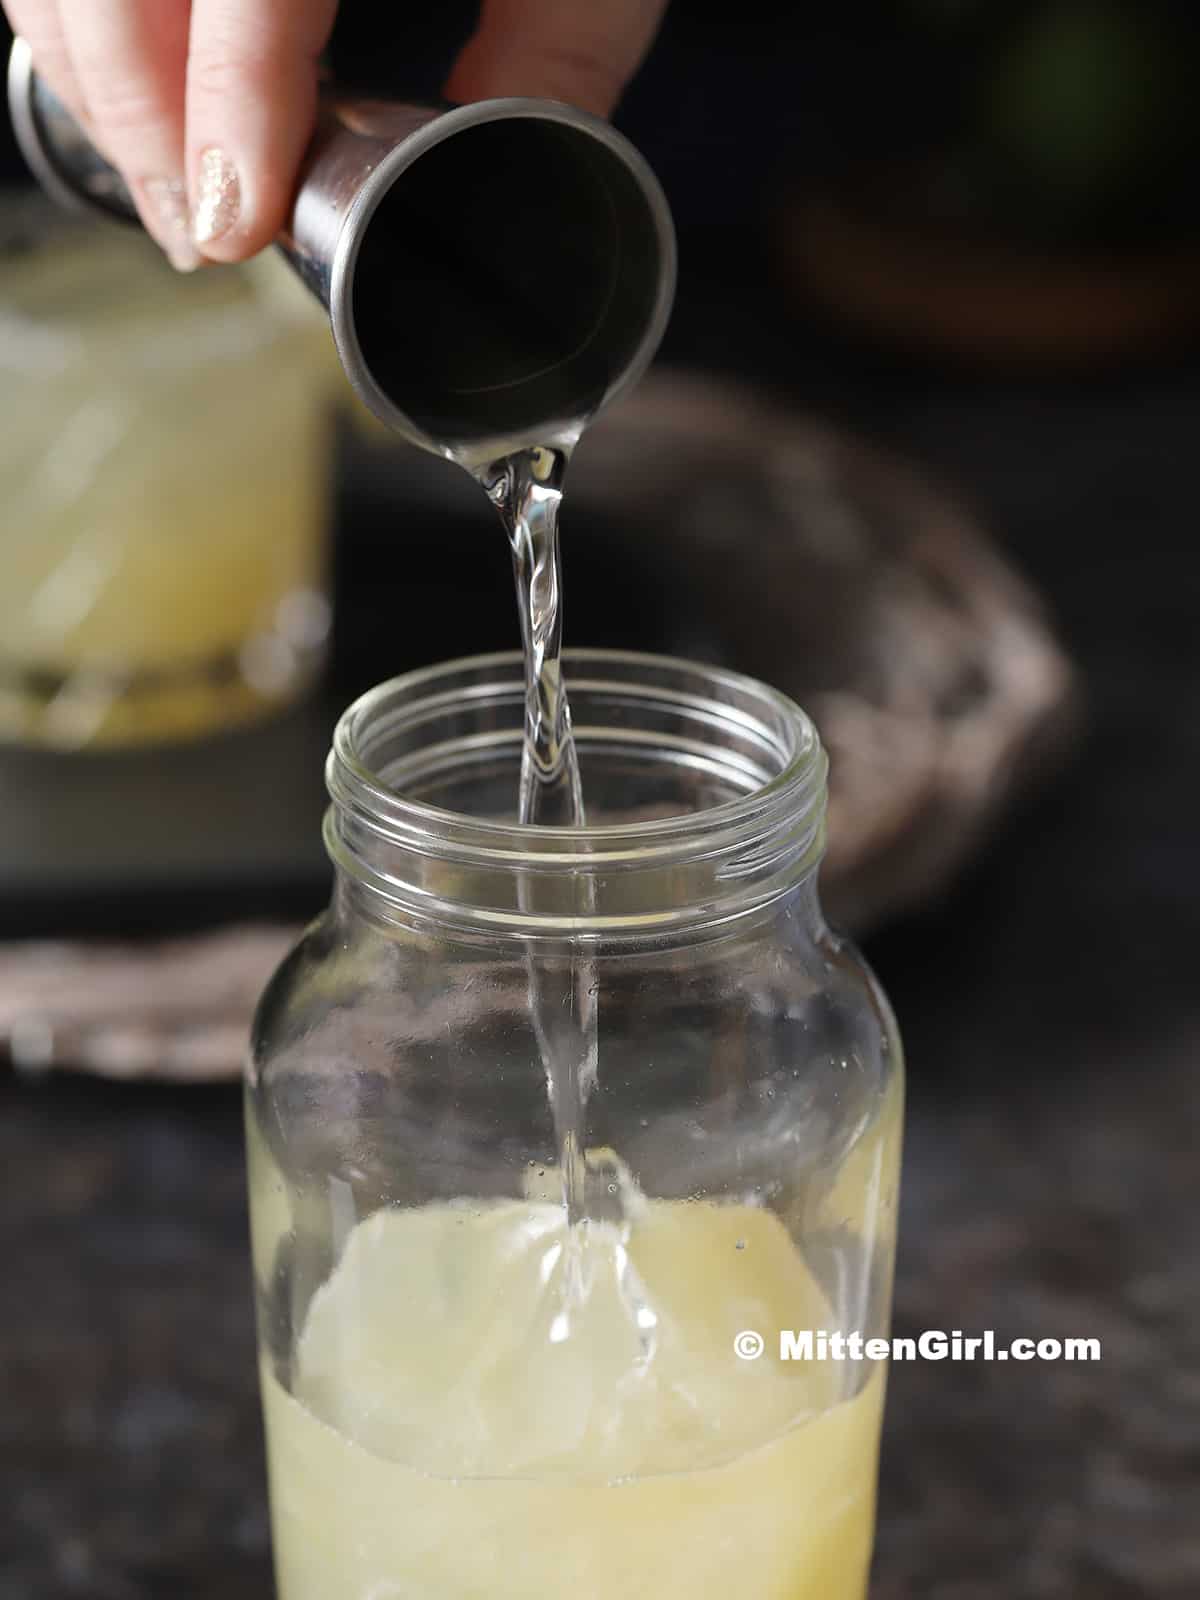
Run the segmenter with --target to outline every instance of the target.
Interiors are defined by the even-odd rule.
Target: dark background
[[[895,1366],[890,1379],[873,1600],[1189,1600],[1200,1593],[1200,1266],[1197,1255],[1200,866],[1200,588],[1195,472],[1200,446],[1200,354],[1181,331],[1114,359],[988,364],[857,329],[807,302],[778,256],[772,217],[789,182],[847,181],[883,147],[950,145],[996,7],[850,6],[818,23],[770,24],[766,8],[739,4],[736,19],[679,4],[619,119],[659,168],[681,225],[681,297],[663,355],[674,363],[753,376],[792,402],[894,448],[954,485],[1045,599],[1087,683],[1088,736],[1062,777],[1029,798],[950,893],[873,937],[868,948],[906,1032],[911,1082],[895,1330],[995,1328],[997,1335],[1099,1335],[1105,1350],[1099,1366]],[[8,1600],[149,1600],[269,1594],[269,1551],[255,1382],[238,1095],[233,1088],[116,1087],[68,1077],[31,1081],[0,1077],[0,1227],[8,1274],[0,1317],[0,1593]],[[1192,237],[1196,190],[1172,175],[1195,133],[1184,121],[1151,146],[1154,181],[1096,184],[1055,227],[1044,183],[976,185],[970,229],[1054,254],[1145,250]],[[419,591],[389,629],[402,593],[377,566],[379,543],[368,519],[342,527],[339,607],[388,659],[343,649],[333,692],[445,652],[422,632]],[[430,93],[468,8],[443,7],[441,40],[418,27],[396,41],[386,86],[401,94]],[[341,71],[382,60],[376,7],[348,8],[333,53]],[[927,16],[976,13],[971,37],[930,45]],[[572,589],[575,636],[602,643],[605,621]],[[1189,25],[1188,7],[1099,7],[1123,27],[1137,11]],[[474,611],[509,644],[508,594]],[[432,584],[457,557],[435,546],[425,555]],[[1052,7],[1008,6],[1009,25]]]

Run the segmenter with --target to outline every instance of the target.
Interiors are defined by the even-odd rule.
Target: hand
[[[190,270],[202,260],[235,261],[251,256],[270,242],[283,225],[315,116],[317,64],[332,27],[338,0],[2,0],[14,28],[30,44],[36,67],[126,179],[145,226],[180,270]],[[533,95],[565,100],[607,116],[649,46],[667,0],[485,0],[477,32],[460,55],[445,89],[449,98],[462,101],[510,95]]]

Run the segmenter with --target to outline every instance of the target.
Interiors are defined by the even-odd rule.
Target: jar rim
[[[325,838],[335,864],[388,900],[445,917],[447,902],[429,903],[413,858],[435,860],[470,872],[474,891],[453,908],[469,920],[531,927],[531,919],[504,890],[492,908],[480,903],[494,894],[480,877],[602,875],[606,884],[640,875],[644,897],[675,894],[679,870],[700,867],[686,903],[642,909],[637,922],[692,920],[703,912],[729,913],[775,896],[818,862],[823,849],[827,762],[817,731],[808,715],[785,694],[731,669],[638,651],[579,648],[564,651],[564,668],[576,713],[576,736],[582,750],[609,735],[618,746],[640,739],[657,753],[662,735],[623,725],[609,729],[578,715],[579,707],[612,703],[654,716],[678,716],[712,741],[678,740],[674,758],[746,791],[718,803],[666,815],[577,826],[530,825],[451,810],[407,794],[380,774],[377,752],[435,726],[454,712],[504,704],[512,724],[503,734],[509,752],[517,738],[517,708],[525,706],[524,666],[519,652],[497,652],[424,667],[378,685],[351,704],[337,724],[325,775],[332,801]],[[574,932],[618,928],[628,922],[614,893],[609,917],[600,903],[589,914],[532,918],[547,933],[560,924]],[[461,736],[428,747],[437,753],[460,749],[470,761],[481,739]]]
[[[655,834],[689,832],[704,824],[750,820],[766,802],[773,803],[811,787],[814,777],[824,786],[823,748],[811,718],[794,700],[760,680],[735,670],[656,653],[574,646],[563,650],[563,660],[572,680],[584,675],[575,670],[588,664],[612,667],[621,666],[701,675],[713,685],[758,698],[777,713],[793,735],[792,751],[783,769],[754,790],[713,807],[663,818],[592,826],[545,826],[479,818],[410,798],[383,783],[359,753],[355,742],[363,720],[386,712],[398,698],[412,698],[413,709],[420,705],[414,694],[425,686],[433,687],[468,669],[476,671],[498,668],[524,670],[520,651],[501,651],[461,657],[414,670],[378,684],[351,703],[336,723],[331,753],[357,781],[364,797],[374,797],[385,811],[402,810],[416,820],[427,820],[431,833],[444,824],[466,825],[495,840],[512,838],[516,854],[524,853],[534,837],[562,844],[569,840],[628,839],[633,844]],[[736,707],[721,707],[732,714]]]

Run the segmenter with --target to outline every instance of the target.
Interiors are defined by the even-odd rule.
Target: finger
[[[485,0],[478,28],[456,63],[445,89],[450,98],[462,101],[517,95],[560,99],[604,116],[609,114],[646,53],[665,8],[666,0]]]
[[[183,104],[187,42],[188,0],[57,0],[67,46],[95,139],[126,180],[145,225],[180,270],[195,268],[200,258],[190,242],[184,173]]]
[[[337,0],[193,0],[187,95],[187,139],[194,240],[206,257],[226,261],[245,259],[270,242],[283,226],[315,114],[318,59],[332,26]]]
[[[82,123],[87,121],[87,112],[66,44],[55,0],[4,0],[4,9],[12,25],[14,33],[25,39],[30,48],[37,73]]]

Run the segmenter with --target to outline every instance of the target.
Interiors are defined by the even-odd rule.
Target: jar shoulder
[[[899,1067],[902,1056],[901,1037],[897,1019],[883,986],[870,963],[856,942],[847,936],[826,926],[814,942],[815,948],[824,966],[827,991],[831,998],[856,1018],[865,1033],[876,1037],[885,1053],[894,1057]]]
[[[523,1050],[532,1027],[527,955],[523,947],[381,932],[330,911],[310,925],[271,979],[258,1005],[252,1036],[252,1074],[319,1063],[324,1073],[340,1060],[357,1070],[419,1068],[450,1048],[463,1061],[479,1054],[481,1067]],[[695,1041],[694,1050],[738,1034],[762,1068],[800,1061],[810,1073],[825,1063],[852,1062],[858,1072],[880,1080],[901,1069],[900,1037],[894,1014],[878,979],[856,943],[826,925],[785,918],[728,939],[690,948],[602,949],[592,958],[600,998],[601,1032],[611,1048],[657,1053],[655,1040],[676,1050],[685,1036]]]
[[[333,913],[327,910],[308,925],[277,967],[258,998],[251,1029],[250,1062],[252,1082],[263,1065],[282,1052],[339,1001],[335,971],[348,942],[345,930],[339,928]]]

